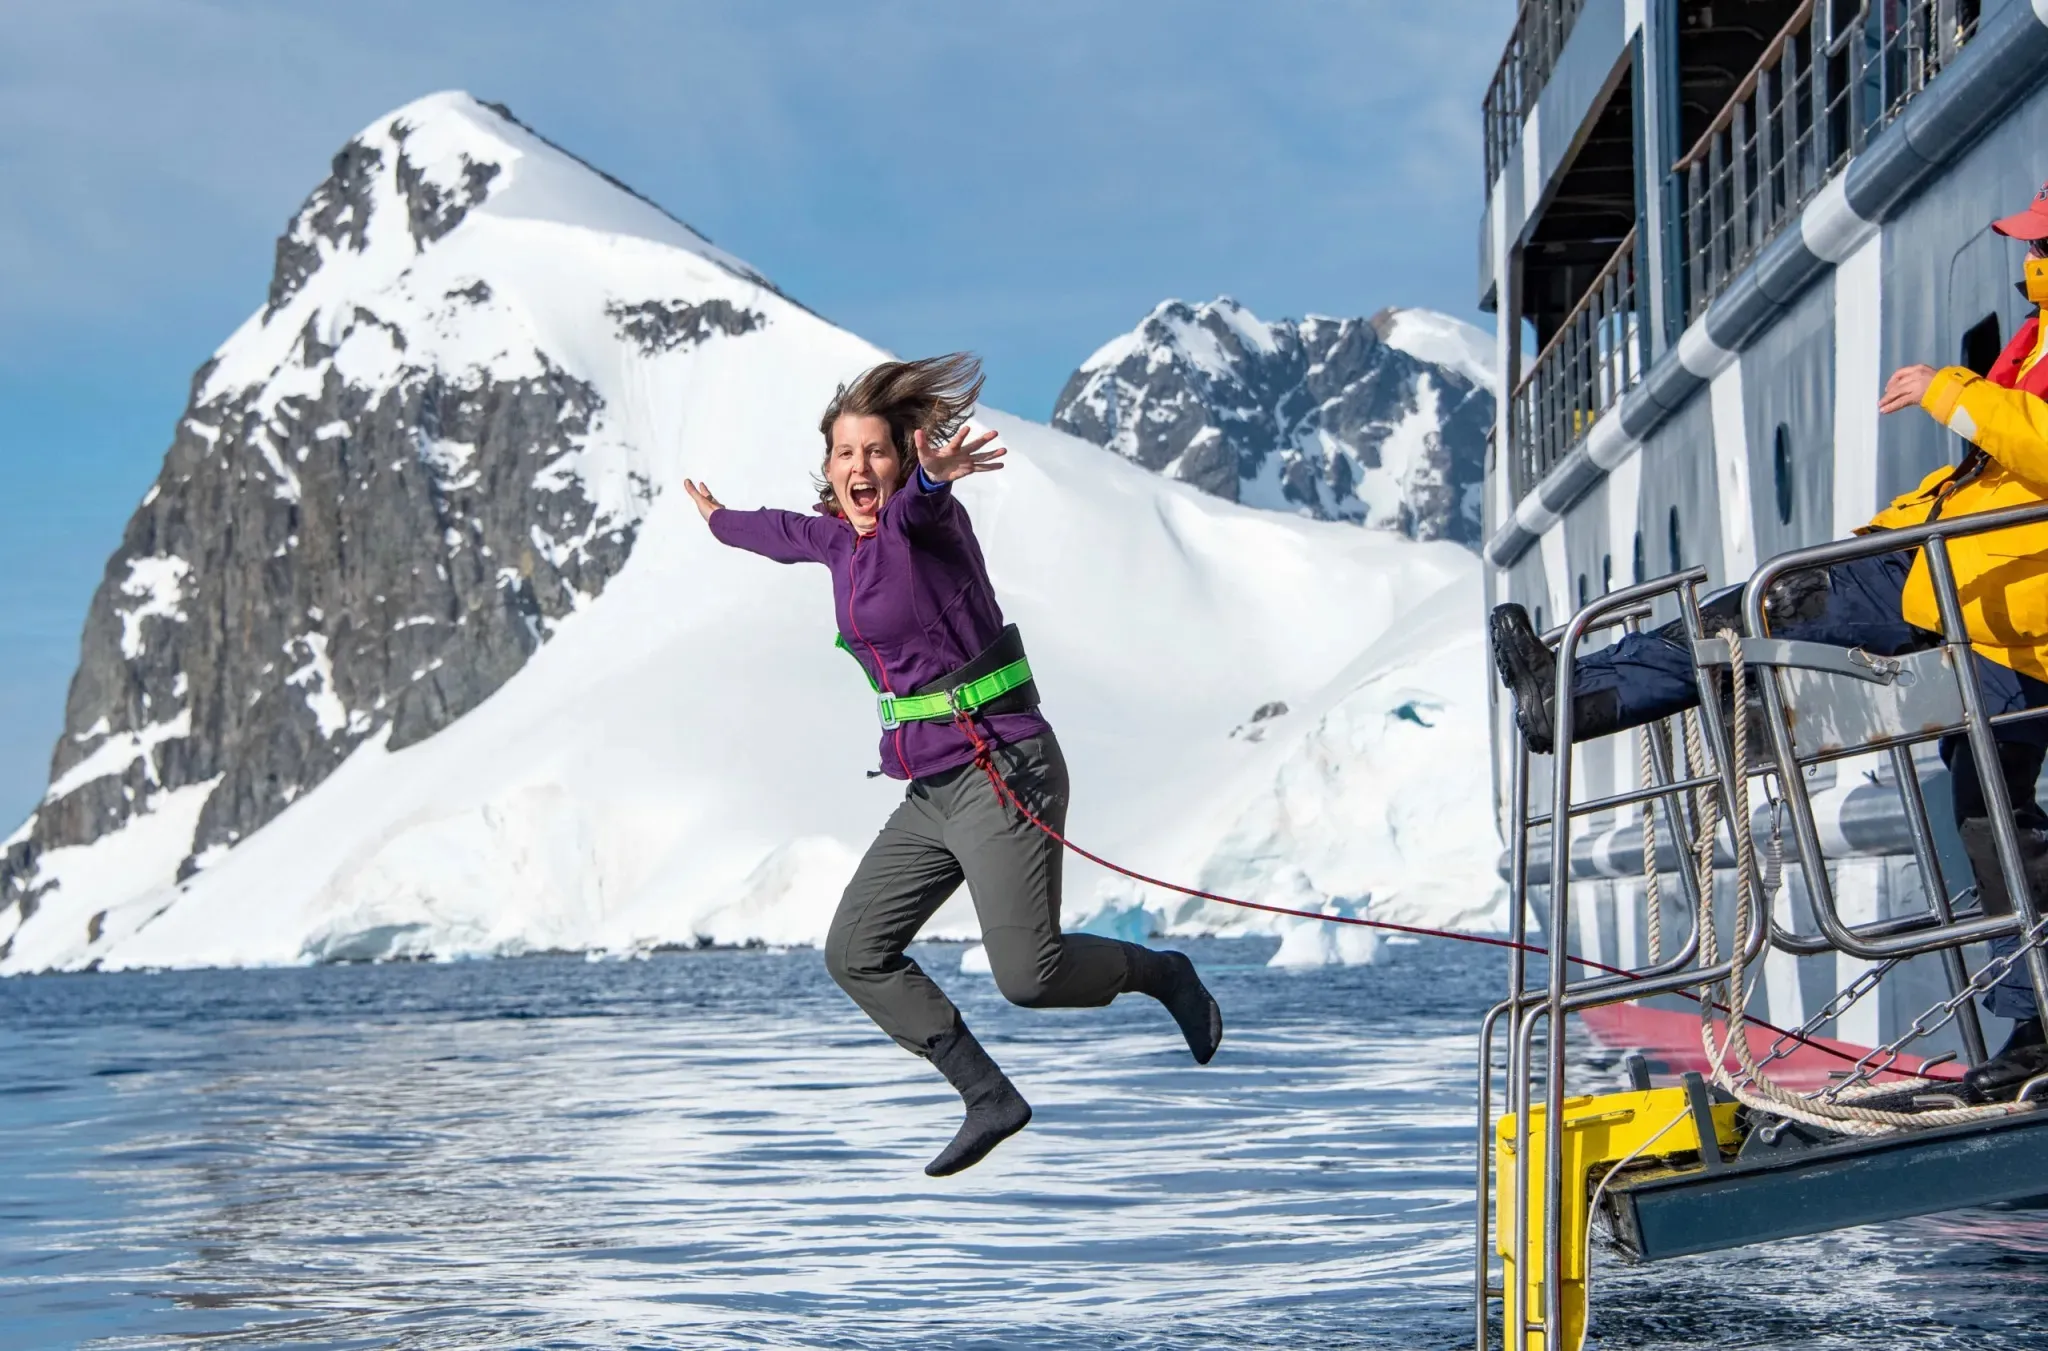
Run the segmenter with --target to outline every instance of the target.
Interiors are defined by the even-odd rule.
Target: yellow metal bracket
[[[1587,1240],[1592,1192],[1611,1167],[1634,1154],[1651,1160],[1699,1153],[1700,1141],[1685,1089],[1676,1087],[1567,1099],[1563,1105],[1563,1290],[1563,1336],[1551,1343],[1541,1328],[1530,1332],[1526,1351],[1578,1351],[1585,1329]],[[1508,1114],[1497,1120],[1494,1150],[1494,1243],[1503,1265],[1503,1289],[1512,1292],[1517,1278],[1513,1255],[1514,1211],[1517,1194],[1516,1115]],[[1530,1108],[1530,1147],[1538,1162],[1529,1190],[1527,1304],[1532,1319],[1540,1319],[1543,1303],[1544,1186],[1540,1171],[1547,1110],[1541,1105]],[[1733,1148],[1739,1141],[1734,1122],[1736,1104],[1728,1103],[1711,1107],[1717,1144]]]

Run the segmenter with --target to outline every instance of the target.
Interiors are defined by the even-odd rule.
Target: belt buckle
[[[897,718],[894,711],[896,700],[894,694],[882,693],[877,696],[878,712],[882,729],[888,731],[897,729],[901,724],[901,720]]]

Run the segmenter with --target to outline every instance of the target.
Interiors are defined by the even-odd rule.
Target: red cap
[[[2027,210],[1993,221],[1990,227],[1995,232],[2008,237],[2028,241],[2037,241],[2048,237],[2048,185],[2044,185]]]

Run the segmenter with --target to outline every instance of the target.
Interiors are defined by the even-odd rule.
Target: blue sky
[[[345,139],[389,109],[444,87],[507,103],[524,121],[660,202],[828,318],[905,354],[971,347],[987,360],[992,404],[1041,419],[1074,365],[1165,297],[1235,296],[1262,316],[1369,313],[1387,304],[1431,306],[1483,323],[1473,306],[1481,185],[1479,104],[1504,42],[1513,0],[986,0],[982,3],[387,0],[287,4],[254,0],[69,0],[8,7],[0,57],[0,761],[0,834],[40,796],[88,601],[129,514],[154,476],[194,371],[264,297],[275,237]]]

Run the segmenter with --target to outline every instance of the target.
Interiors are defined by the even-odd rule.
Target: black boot
[[[1499,675],[1514,703],[1515,716],[1532,753],[1549,754],[1554,746],[1555,654],[1538,636],[1524,606],[1510,603],[1494,608],[1490,625],[1494,660]],[[1574,741],[1612,734],[1622,728],[1619,701],[1613,690],[1577,694],[1574,701]]]
[[[2016,1021],[2007,1040],[1997,1053],[1983,1064],[1968,1071],[1963,1078],[1964,1094],[1967,1100],[1980,1103],[2012,1099],[2027,1079],[2048,1070],[2048,1037],[2044,1037],[2041,1020],[2036,1017]]]
[[[1204,986],[1191,959],[1177,951],[1156,951],[1135,944],[1125,943],[1130,973],[1128,988],[1159,1000],[1175,1019],[1197,1064],[1207,1065],[1216,1053],[1224,1034],[1220,1007]]]
[[[1024,1128],[1033,1116],[1030,1107],[964,1024],[958,1024],[931,1048],[930,1060],[963,1097],[967,1116],[951,1142],[925,1167],[926,1174],[936,1177],[952,1175],[976,1164],[1003,1140]]]
[[[2036,1044],[2004,1048],[1999,1055],[1965,1073],[1962,1083],[1966,1100],[1974,1104],[2013,1100],[2027,1080],[2048,1072],[2048,1045]]]
[[[2048,1036],[2044,1036],[2043,1026],[2039,1017],[2016,1020],[2006,1041],[1994,1058],[2004,1058],[2024,1049],[2048,1044]]]

